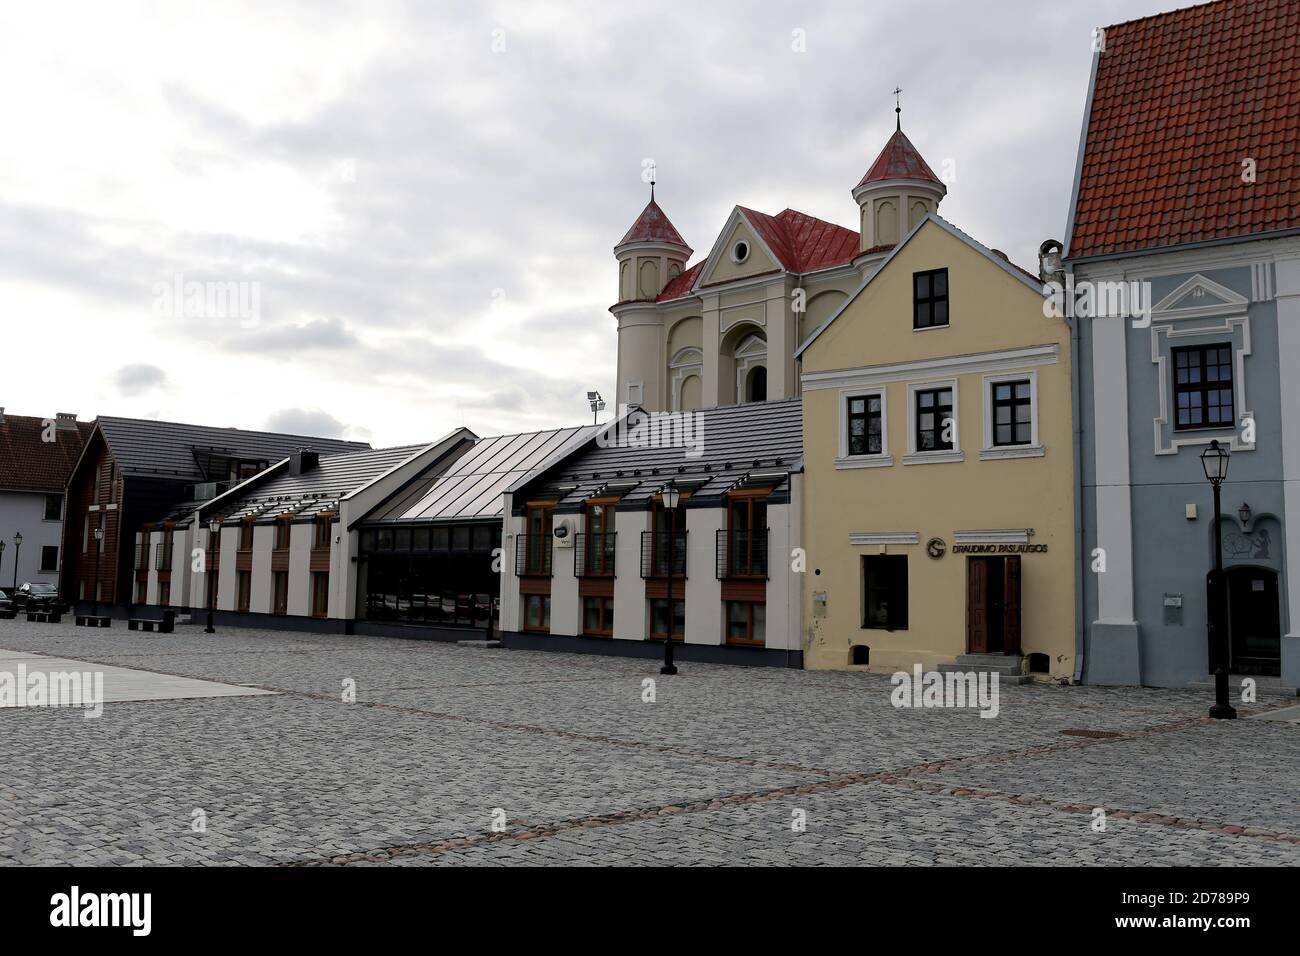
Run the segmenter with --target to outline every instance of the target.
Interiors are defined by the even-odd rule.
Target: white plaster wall
[[[270,613],[272,585],[271,572],[271,554],[274,543],[274,527],[270,525],[254,525],[249,613]]]
[[[574,547],[563,548],[553,545],[552,560],[553,574],[551,592],[551,634],[572,636],[581,633],[581,604],[578,595],[578,581],[574,574]],[[581,527],[581,515],[555,515],[554,521],[557,526],[562,521],[570,523],[571,531],[568,541],[573,541],[576,533]]]
[[[230,611],[235,610],[237,595],[236,559],[239,533],[238,524],[228,524],[223,527],[220,539],[220,565],[218,585],[217,605],[218,609]]]
[[[1287,638],[1300,638],[1300,258],[1278,259],[1275,266],[1278,343],[1278,360],[1280,368],[1281,406],[1284,411],[1282,422],[1282,450],[1285,521],[1285,547],[1287,602],[1289,621],[1285,622]]]
[[[640,573],[640,555],[641,533],[650,529],[650,511],[621,511],[616,513],[616,547],[614,593],[614,638],[630,640],[646,640],[648,628],[647,602],[645,596],[645,585]]]
[[[310,555],[311,545],[314,534],[314,524],[305,522],[291,524],[289,555],[289,572],[287,598],[287,615],[311,616],[310,598]]]
[[[6,546],[0,562],[0,584],[7,589],[13,587],[15,579],[15,552],[17,551],[17,582],[19,586],[26,582],[58,583],[58,571],[40,572],[42,549],[47,546],[61,547],[62,521],[45,521],[45,493],[0,492],[0,535],[4,538]],[[23,533],[22,548],[15,548],[13,538],[16,532]],[[64,556],[60,550],[59,563],[63,562]]]
[[[511,514],[513,496],[507,493],[503,497],[503,511],[502,558],[500,576],[500,625],[503,631],[522,631],[522,606],[519,589],[519,580],[515,573],[516,549],[519,535],[523,533],[525,519]]]
[[[687,546],[687,595],[685,611],[685,643],[718,645],[723,643],[721,589],[721,584],[716,575],[716,532],[725,528],[726,510],[719,508],[686,508]]]
[[[194,536],[189,528],[177,528],[173,531],[172,572],[170,606],[174,608],[187,608],[191,606],[189,602],[192,561],[192,550],[194,546]]]

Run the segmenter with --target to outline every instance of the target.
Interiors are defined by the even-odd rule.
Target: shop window
[[[312,577],[312,617],[323,618],[327,616],[328,606],[329,574],[325,572],[313,572]]]
[[[141,580],[136,582],[135,593],[135,604],[139,605],[143,605],[147,603],[147,581]],[[83,583],[82,594],[84,599],[84,581]]]
[[[727,642],[730,644],[759,646],[765,644],[765,604],[756,602],[730,601],[726,604],[727,624]]]
[[[287,602],[288,572],[280,571],[272,573],[272,614],[282,615],[287,612]]]
[[[669,602],[665,599],[652,599],[650,603],[650,636],[652,640],[664,641],[668,628],[668,614]],[[673,641],[684,641],[685,602],[681,600],[673,600],[674,609],[672,627]]]
[[[864,616],[862,627],[889,630],[906,630],[908,626],[908,578],[907,559],[905,555],[869,555],[863,557]]]
[[[914,329],[948,326],[949,322],[948,304],[948,270],[945,268],[914,273]]]
[[[1175,371],[1175,405],[1176,409],[1175,430],[1233,427],[1235,422],[1233,394],[1232,351],[1231,344],[1172,349],[1172,358]]]
[[[551,599],[549,595],[526,595],[525,600],[525,609],[524,624],[525,630],[534,631],[549,631],[550,623]]]
[[[251,588],[251,571],[237,571],[237,595],[236,610],[242,612],[246,613],[250,610]]]
[[[583,600],[584,606],[583,634],[587,636],[612,636],[614,616],[614,599],[610,597],[588,597]]]

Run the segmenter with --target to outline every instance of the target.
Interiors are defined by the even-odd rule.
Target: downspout
[[[1089,556],[1085,552],[1086,543],[1083,527],[1083,488],[1080,360],[1080,342],[1079,321],[1077,317],[1066,317],[1071,333],[1071,373],[1072,443],[1074,478],[1073,486],[1074,510],[1074,532],[1076,541],[1075,598],[1075,610],[1076,650],[1073,683],[1082,684],[1086,649],[1085,633],[1085,597],[1084,593],[1085,565]],[[1073,266],[1067,266],[1068,274],[1072,276]]]

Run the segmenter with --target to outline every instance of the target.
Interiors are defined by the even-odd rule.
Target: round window
[[[748,257],[750,250],[748,243],[744,240],[740,240],[733,245],[732,256],[733,261],[737,263],[743,263]]]

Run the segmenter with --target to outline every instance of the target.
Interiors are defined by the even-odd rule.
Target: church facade
[[[610,308],[618,323],[617,403],[621,406],[638,406],[649,411],[671,411],[794,398],[800,394],[794,354],[805,337],[826,321],[877,268],[891,249],[928,214],[936,211],[947,189],[899,127],[851,193],[859,209],[859,233],[789,208],[775,215],[736,205],[703,259],[689,266],[693,251],[653,197],[614,249],[619,271],[618,302]]]

